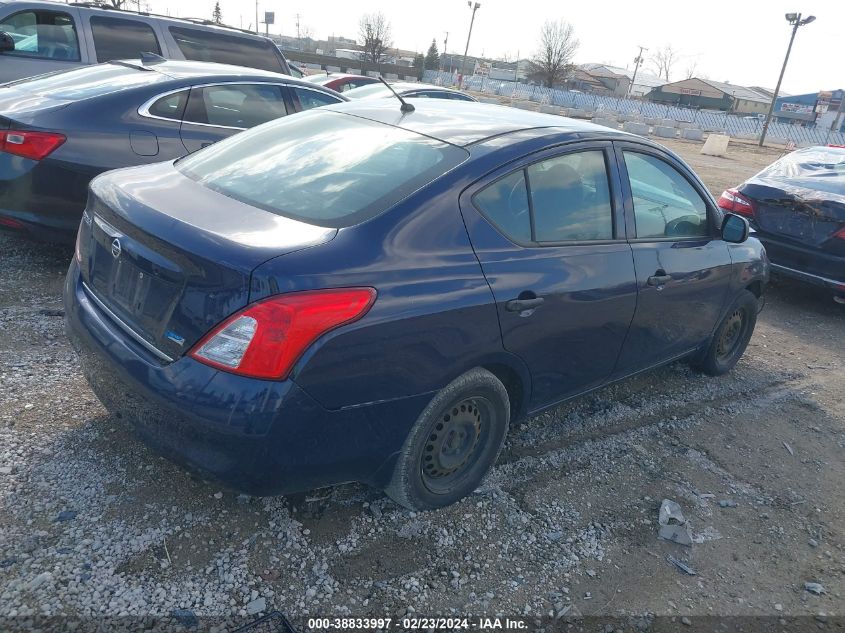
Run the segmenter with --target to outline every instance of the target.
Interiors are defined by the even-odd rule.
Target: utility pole
[[[255,21],[256,30],[256,34],[260,34],[259,25],[259,15],[258,4],[258,0],[256,0],[255,5],[256,23]]]
[[[763,147],[765,139],[771,120],[782,81],[789,58],[796,33],[799,27],[810,23],[815,20],[815,16],[809,16],[802,20],[800,13],[789,13],[785,15],[786,20],[793,26],[787,51],[772,99],[768,113],[762,129],[758,146]]]
[[[466,59],[472,31],[476,11],[480,8],[481,4],[478,2],[473,3],[472,0],[468,0],[467,4],[472,10],[472,15],[466,43],[465,52],[462,60],[461,75],[461,84],[463,84],[466,67]]]
[[[448,43],[448,39],[449,33],[445,31],[444,47],[443,56],[444,60],[447,54]],[[451,62],[450,64],[450,75],[451,73]]]
[[[301,46],[300,38],[301,40],[300,33],[300,14],[297,13],[296,16],[297,39]]]
[[[636,58],[634,59],[635,63],[635,67],[633,75],[626,92],[626,98],[630,95],[637,75],[638,69],[640,65],[644,60],[642,56],[643,51],[648,51],[648,49],[642,46],[638,46],[639,52]]]

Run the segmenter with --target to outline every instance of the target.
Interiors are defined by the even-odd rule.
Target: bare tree
[[[359,36],[364,50],[363,59],[378,64],[382,62],[386,52],[392,46],[391,35],[391,26],[383,14],[379,12],[378,13],[366,14],[360,19],[359,26]]]
[[[529,77],[542,83],[550,88],[557,84],[561,84],[572,67],[571,62],[580,43],[574,36],[574,30],[572,25],[563,20],[545,22],[540,33],[540,44],[538,50],[529,62]]]
[[[693,78],[697,76],[697,71],[698,67],[697,65],[697,61],[692,61],[687,67],[685,73],[685,79],[689,79]]]
[[[669,83],[672,70],[677,61],[679,56],[677,51],[670,45],[667,45],[662,48],[657,50],[652,56],[650,60],[658,75]]]

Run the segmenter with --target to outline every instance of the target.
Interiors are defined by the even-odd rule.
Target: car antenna
[[[412,112],[416,109],[412,104],[406,102],[381,75],[378,79],[386,86],[401,103],[400,111],[407,113]]]

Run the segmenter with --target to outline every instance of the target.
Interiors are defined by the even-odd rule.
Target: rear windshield
[[[796,151],[780,159],[759,173],[755,178],[776,180],[783,184],[824,191],[841,195],[845,195],[845,149],[820,147],[814,147]]]
[[[119,63],[107,63],[94,66],[88,66],[72,70],[49,73],[4,84],[4,87],[14,86],[25,91],[59,100],[80,100],[167,80],[168,78],[158,72],[141,70],[125,66]]]
[[[202,30],[172,26],[168,28],[186,60],[214,62],[283,73],[287,70],[282,63],[282,57],[275,45],[269,40],[262,38],[253,38],[232,35],[213,30]]]
[[[355,224],[375,216],[462,162],[468,155],[465,150],[403,129],[331,111],[315,110],[277,120],[239,134],[177,162],[177,167],[183,174],[224,195],[274,213],[317,225],[338,228]]]

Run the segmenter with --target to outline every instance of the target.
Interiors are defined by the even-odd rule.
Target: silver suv
[[[40,0],[14,0],[10,2],[0,0],[0,83],[43,73],[119,59],[138,58],[142,52],[152,52],[169,59],[217,62],[291,74],[286,59],[270,39],[249,32],[205,22],[113,9],[84,3],[70,4]]]

